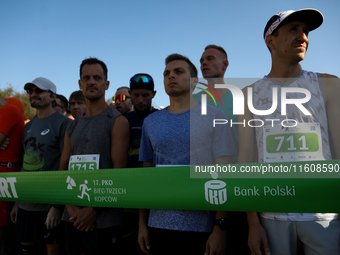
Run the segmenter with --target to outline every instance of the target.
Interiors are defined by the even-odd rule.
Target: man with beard
[[[61,154],[64,144],[64,136],[67,125],[71,120],[54,109],[52,105],[56,98],[56,87],[50,80],[40,77],[34,80],[30,83],[25,84],[24,88],[27,92],[32,107],[36,108],[37,114],[35,118],[26,124],[22,137],[24,157],[23,158],[23,171],[29,172],[32,171],[49,171],[58,169]],[[11,219],[17,226],[17,239],[22,243],[22,254],[42,254],[37,251],[43,252],[45,243],[47,248],[47,254],[58,254],[60,248],[56,241],[56,236],[58,233],[59,225],[62,211],[59,207],[48,204],[20,202],[16,204],[11,213]]]
[[[140,73],[133,76],[130,80],[130,88],[129,93],[131,97],[134,107],[134,111],[124,114],[124,116],[128,119],[130,126],[130,145],[129,154],[128,167],[142,167],[142,162],[138,161],[139,153],[140,143],[142,132],[142,127],[144,119],[150,114],[158,110],[151,106],[152,102],[152,97],[153,99],[157,91],[154,91],[154,83],[153,78],[149,75],[144,73]]]

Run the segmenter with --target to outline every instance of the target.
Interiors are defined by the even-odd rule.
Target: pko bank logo
[[[205,184],[205,198],[208,203],[215,205],[219,205],[224,204],[227,200],[227,191],[226,187],[227,185],[224,181],[218,180],[216,180],[218,176],[218,174],[216,173],[212,173],[212,178],[215,180],[207,181]]]

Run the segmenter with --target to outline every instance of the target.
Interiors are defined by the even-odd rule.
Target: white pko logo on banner
[[[226,187],[227,185],[224,181],[218,180],[217,181],[218,175],[215,171],[213,174],[212,172],[212,178],[215,180],[208,181],[205,184],[205,198],[208,203],[215,205],[219,205],[224,204],[227,200],[227,191]]]

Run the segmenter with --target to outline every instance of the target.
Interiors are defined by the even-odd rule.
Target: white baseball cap
[[[25,90],[30,89],[28,88],[32,85],[34,85],[43,90],[53,91],[51,92],[56,93],[56,85],[55,87],[54,83],[47,79],[42,77],[38,77],[31,82],[25,84],[24,89]]]
[[[265,26],[263,37],[264,35],[264,39],[266,39],[268,35],[272,34],[279,26],[287,22],[291,21],[295,21],[297,20],[302,21],[306,23],[309,29],[309,31],[311,31],[317,28],[322,24],[324,19],[322,13],[319,11],[315,9],[303,9],[295,11],[293,10],[284,11],[277,14],[273,15],[267,23],[266,28]]]

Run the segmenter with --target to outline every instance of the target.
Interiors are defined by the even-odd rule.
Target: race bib
[[[280,125],[268,126],[263,126],[263,136],[264,162],[279,162],[302,161],[324,160],[322,149],[321,132],[319,123],[298,123],[298,125],[294,127],[284,127]]]
[[[88,155],[73,155],[70,157],[69,164],[69,170],[95,170],[99,169],[99,159],[100,155],[98,154],[92,154]]]

